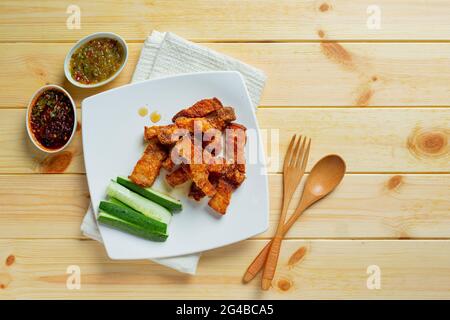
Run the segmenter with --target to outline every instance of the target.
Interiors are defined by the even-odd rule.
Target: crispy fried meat
[[[166,175],[166,179],[167,183],[173,187],[182,184],[187,181],[189,180],[190,176],[186,169],[185,169],[183,165],[181,165],[176,169],[172,172]]]
[[[235,123],[231,123],[227,125],[225,130],[226,142],[225,140],[226,148],[226,158],[229,163],[240,164],[238,165],[245,164],[245,155],[246,133],[246,127],[242,125]]]
[[[233,191],[233,186],[223,179],[220,179],[217,186],[215,195],[209,200],[208,205],[217,212],[223,215],[227,212],[226,211],[231,199],[231,195]]]
[[[223,107],[222,103],[216,98],[210,99],[204,99],[197,102],[192,106],[188,108],[184,109],[179,112],[172,118],[172,122],[175,122],[176,119],[180,117],[195,118],[200,118],[205,116],[212,112],[217,110]]]
[[[205,132],[211,129],[213,129],[213,127],[210,123],[206,118],[196,118],[180,117],[175,120],[176,127],[177,126],[183,129],[187,130],[191,133],[194,133],[194,129],[195,130],[199,132]]]
[[[205,117],[187,118],[189,117],[179,117],[175,119],[175,124],[180,128],[188,130],[192,134],[194,131],[205,132],[212,129],[223,131],[229,122],[234,121],[236,117],[233,107],[223,107],[209,114]]]
[[[157,137],[159,130],[163,127],[167,127],[165,126],[152,126],[150,127],[144,126],[144,140],[148,141],[152,139],[153,138]]]
[[[157,137],[160,143],[164,145],[172,145],[176,143],[179,139],[188,133],[187,130],[180,129],[180,128],[173,124],[171,125],[163,126],[159,126],[145,127],[144,134],[144,139],[149,140],[155,137]]]
[[[191,198],[192,198],[197,201],[199,201],[206,196],[204,192],[193,182],[192,181],[190,188],[188,196]]]
[[[233,108],[231,107],[224,107],[206,116],[206,118],[213,128],[223,131],[227,124],[237,119]]]
[[[167,154],[163,147],[161,146],[156,138],[154,138],[149,141],[147,146],[143,154],[140,159],[136,164],[132,173],[129,177],[135,184],[145,187],[151,186],[156,178],[159,174],[161,166],[162,161],[167,157]]]
[[[246,178],[245,174],[246,173],[239,170],[239,165],[231,164],[233,165],[229,165],[224,175],[223,175],[226,180],[236,188],[240,186]],[[245,166],[244,169],[245,171]]]
[[[210,175],[214,178],[223,178],[226,180],[236,188],[240,186],[245,179],[246,178],[245,173],[245,164],[241,164],[227,163],[222,157],[216,157],[217,163],[211,163],[207,165],[207,169]]]
[[[209,180],[208,178],[209,174],[207,169],[207,165],[203,164],[190,164],[189,167],[190,176],[193,181],[207,196],[212,197],[216,192],[215,188]]]
[[[233,190],[239,187],[245,179],[245,158],[246,128],[242,125],[232,122],[237,119],[233,107],[224,107],[217,98],[200,100],[194,105],[179,112],[171,120],[175,123],[170,125],[145,127],[144,132],[144,137],[148,144],[141,158],[137,163],[130,177],[133,182],[144,187],[151,186],[158,175],[161,167],[172,172],[166,175],[166,182],[173,187],[192,179],[189,193],[189,197],[199,201],[206,196],[210,197],[209,206],[221,214],[225,214],[230,201]],[[222,151],[222,136],[225,132],[225,157],[218,156]],[[204,134],[196,136],[200,132]]]
[[[170,154],[169,154],[166,159],[162,162],[162,168],[163,168],[168,171],[172,171],[175,166],[175,164],[172,160]]]

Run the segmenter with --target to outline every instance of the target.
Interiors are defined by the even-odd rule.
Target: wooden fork
[[[289,204],[304,174],[309,154],[310,144],[310,138],[300,136],[296,143],[296,134],[292,138],[285,157],[283,167],[283,200],[282,209],[277,229],[268,254],[263,273],[262,282],[262,289],[267,291],[270,287],[276,270],[283,234],[283,227],[285,223],[286,215]]]

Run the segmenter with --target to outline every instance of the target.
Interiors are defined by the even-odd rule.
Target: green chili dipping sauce
[[[75,124],[74,121],[74,109],[68,96],[62,92],[55,89],[50,89],[45,91],[38,97],[31,110],[29,118],[31,131],[38,142],[44,147],[48,149],[58,149],[64,146],[70,138]]]
[[[121,44],[116,40],[108,38],[100,38],[91,40],[78,48],[72,55],[70,63],[71,75],[77,81],[84,84],[93,84],[101,82],[111,77],[122,65],[124,58],[124,50]]]

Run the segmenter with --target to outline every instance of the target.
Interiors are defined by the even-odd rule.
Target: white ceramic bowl
[[[123,69],[127,62],[128,58],[128,48],[126,43],[124,39],[118,35],[114,33],[106,32],[99,32],[87,36],[79,40],[71,49],[66,56],[64,63],[64,70],[66,78],[74,85],[78,87],[85,88],[92,88],[101,86],[114,80]],[[72,77],[70,70],[70,61],[73,54],[78,48],[91,40],[99,38],[108,38],[113,39],[118,41],[123,48],[124,52],[124,57],[123,62],[120,68],[109,78],[101,82],[93,84],[84,84],[77,81]]]
[[[37,148],[42,151],[48,153],[56,153],[61,151],[67,147],[70,143],[73,138],[76,131],[77,125],[77,117],[76,106],[74,101],[68,92],[63,88],[57,85],[47,85],[42,87],[35,92],[30,100],[27,108],[26,119],[26,126],[28,135],[30,139]],[[74,115],[74,123],[70,138],[68,140],[65,145],[58,149],[49,149],[43,146],[36,138],[32,132],[30,126],[30,114],[33,106],[40,95],[45,91],[50,89],[54,89],[64,93],[70,100],[73,109]]]

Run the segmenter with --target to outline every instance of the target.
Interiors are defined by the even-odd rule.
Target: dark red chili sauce
[[[30,113],[30,128],[37,141],[44,147],[50,149],[58,149],[64,146],[70,138],[74,127],[74,109],[68,96],[64,93],[55,89],[50,89],[43,92],[36,100]]]

